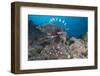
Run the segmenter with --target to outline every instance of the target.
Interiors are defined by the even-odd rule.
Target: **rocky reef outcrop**
[[[87,47],[88,49],[87,42],[87,33],[83,35],[81,36],[83,37],[77,38],[73,37],[69,37],[67,32],[66,32],[61,28],[57,27],[55,28],[54,26],[50,27],[52,25],[46,25],[46,28],[45,26],[41,28],[39,27],[34,29],[34,30],[38,29],[38,34],[41,34],[36,36],[35,38],[34,34],[35,35],[34,33],[32,37],[32,33],[30,36],[29,34],[29,42],[28,46],[29,44],[28,51],[28,60],[45,60],[60,59],[67,59],[82,58],[87,58],[88,56],[88,51]],[[51,28],[48,28],[49,27]]]

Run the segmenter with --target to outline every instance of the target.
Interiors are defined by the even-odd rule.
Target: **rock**
[[[69,48],[70,52],[73,58],[83,58],[83,54],[87,52],[87,49],[85,48],[85,44],[83,40],[74,38],[70,39],[75,42],[73,43],[69,46]]]

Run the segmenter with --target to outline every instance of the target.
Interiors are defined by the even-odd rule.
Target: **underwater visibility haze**
[[[56,24],[54,25],[59,26],[63,28],[64,28],[64,29],[69,35],[69,36],[73,37],[71,36],[78,37],[79,37],[83,34],[87,32],[88,32],[88,17],[82,17],[68,16],[59,16],[45,15],[28,15],[28,19],[30,22],[30,20],[37,26],[42,26],[46,24]]]
[[[62,59],[73,59],[77,58],[81,59],[88,58],[88,17],[84,17],[68,16],[61,16],[45,15],[28,15],[28,60],[45,60]]]

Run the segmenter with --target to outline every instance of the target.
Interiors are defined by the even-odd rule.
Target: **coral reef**
[[[44,32],[40,34],[42,35],[40,37],[39,35],[34,39],[33,35],[32,37],[31,35],[31,39],[29,34],[29,42],[28,46],[29,44],[28,51],[28,60],[45,60],[60,59],[67,59],[82,58],[87,58],[88,56],[88,52],[87,47],[88,49],[87,42],[87,32],[84,36],[83,34],[81,38],[69,37],[67,32],[66,32],[61,28],[56,28],[56,29],[53,27],[54,30],[51,29],[53,28],[48,28],[52,30],[53,31],[47,30],[47,26],[48,26],[50,25],[46,25],[45,30],[44,27],[40,28],[39,26],[39,28],[35,28],[34,30],[36,29],[41,30],[38,32]]]

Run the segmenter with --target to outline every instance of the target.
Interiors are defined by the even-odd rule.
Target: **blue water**
[[[42,26],[46,24],[54,24],[60,27],[64,28],[64,29],[68,34],[70,37],[77,37],[77,38],[86,33],[87,31],[88,33],[88,17],[83,17],[69,16],[59,16],[45,15],[28,15],[28,20],[30,20],[35,24],[37,25],[35,26]]]

